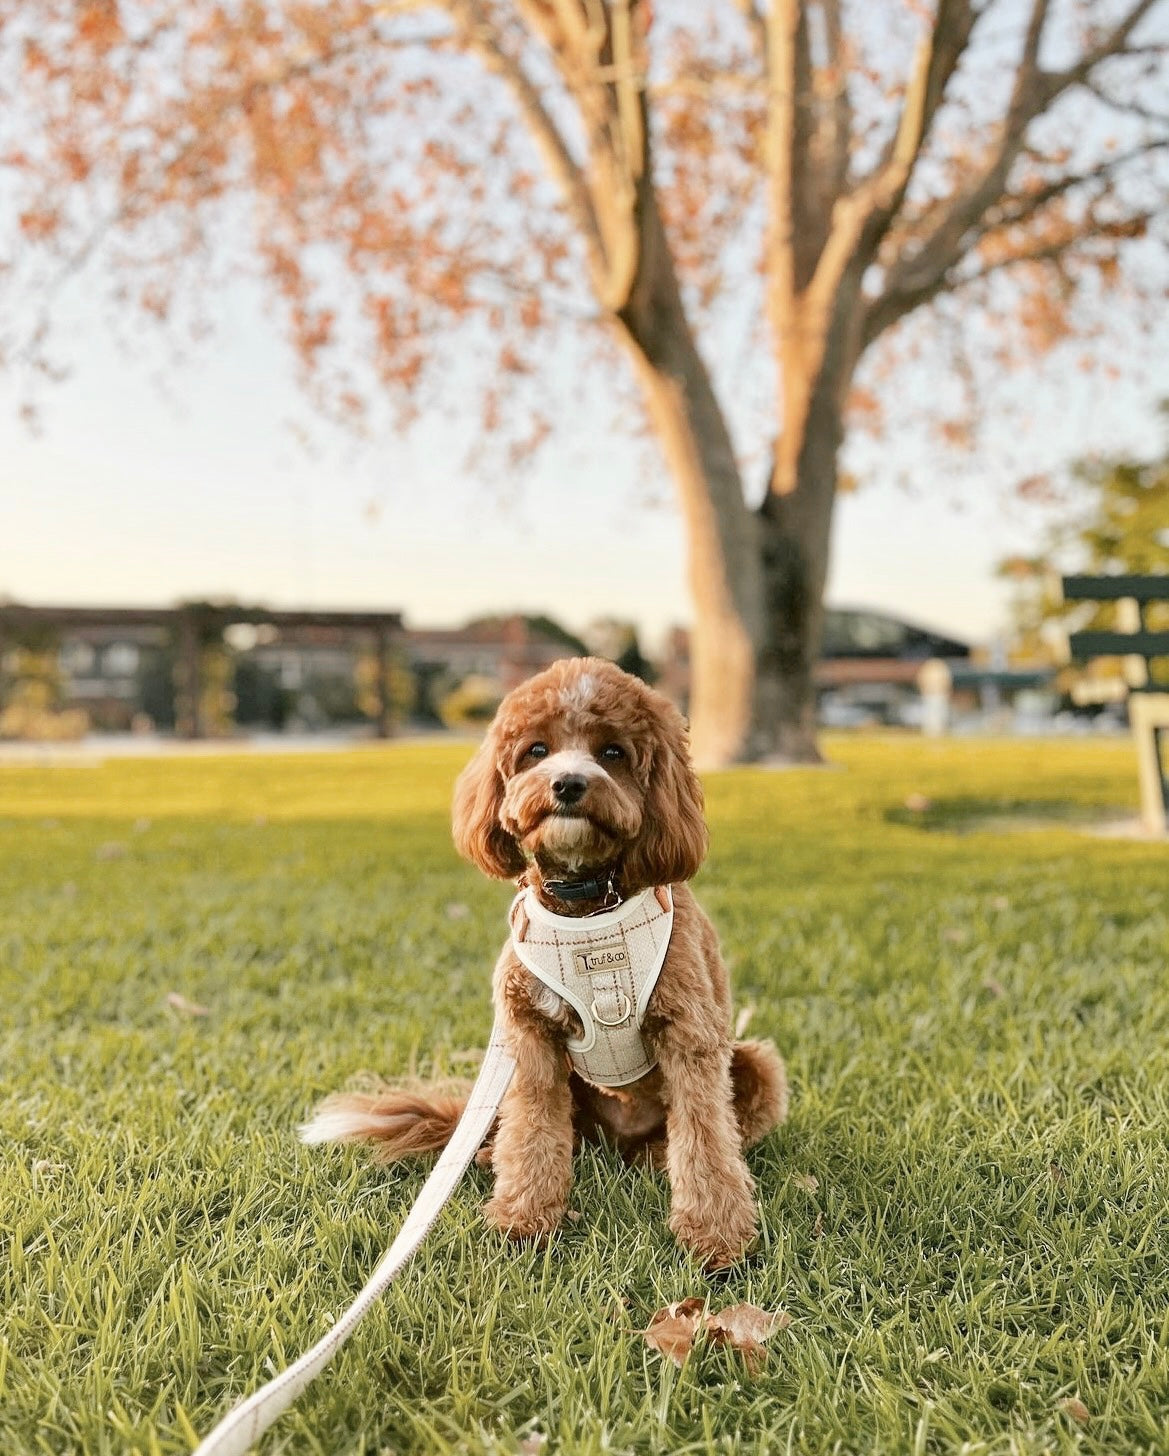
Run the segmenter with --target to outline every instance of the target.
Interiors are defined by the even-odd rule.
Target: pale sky
[[[281,606],[400,608],[413,625],[443,625],[493,610],[547,611],[577,630],[598,615],[638,620],[653,647],[667,624],[689,620],[681,530],[655,453],[613,431],[603,393],[595,389],[513,494],[480,483],[464,469],[464,445],[449,420],[424,419],[411,435],[363,447],[341,432],[315,424],[316,449],[306,453],[289,424],[313,417],[292,379],[288,356],[255,295],[239,287],[209,346],[157,383],[158,341],[145,332],[136,358],[117,349],[82,303],[66,314],[63,341],[75,366],[67,381],[43,390],[41,433],[33,436],[19,418],[15,380],[0,375],[0,595],[31,603],[164,604],[185,597],[223,596]],[[993,429],[978,472],[959,480],[944,457],[924,455],[919,441],[887,442],[867,457],[876,479],[839,505],[829,595],[830,602],[878,607],[983,642],[1002,628],[1005,596],[992,571],[1003,554],[1035,545],[1036,518],[1012,501],[1005,470],[1018,468],[1018,451],[996,450]],[[1169,391],[1169,365],[1161,363],[1139,384],[1020,378],[1018,390],[1035,390],[1034,438],[1023,460],[1051,465],[1090,448],[1154,448],[1158,441],[1152,405]],[[913,478],[910,492],[892,482],[899,473]]]

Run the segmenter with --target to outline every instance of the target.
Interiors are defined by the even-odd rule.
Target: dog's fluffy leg
[[[660,1040],[658,1048],[667,1101],[667,1170],[671,1186],[670,1226],[680,1242],[702,1260],[708,1269],[724,1268],[740,1259],[756,1236],[757,1222],[753,1180],[742,1156],[742,1136],[735,1114],[730,1045],[699,1040],[674,1028]]]
[[[334,1094],[325,1099],[298,1131],[301,1141],[313,1145],[330,1142],[365,1142],[370,1144],[373,1157],[379,1162],[389,1162],[405,1156],[440,1151],[449,1140],[465,1106],[465,1098],[429,1098],[405,1092],[389,1090],[378,1094]]]

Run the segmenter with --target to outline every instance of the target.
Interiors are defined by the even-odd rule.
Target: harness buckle
[[[616,1009],[620,1014],[614,1019],[608,1019],[599,1011],[596,998],[593,999],[590,1010],[593,1018],[597,1023],[609,1029],[623,1025],[629,1020],[633,1010],[632,1002],[623,990],[618,990]]]

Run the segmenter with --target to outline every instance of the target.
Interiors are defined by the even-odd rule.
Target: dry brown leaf
[[[819,1181],[817,1177],[809,1173],[793,1174],[792,1181],[797,1188],[810,1194],[817,1192],[819,1187]]]
[[[1086,1424],[1091,1418],[1091,1413],[1085,1404],[1078,1397],[1071,1397],[1059,1401],[1059,1408],[1068,1416],[1079,1424]]]
[[[191,1001],[180,993],[176,992],[170,992],[166,999],[168,1006],[181,1015],[192,1017],[204,1017],[209,1015],[209,1009]]]
[[[821,1209],[817,1214],[812,1231],[812,1237],[816,1239],[821,1238],[823,1233],[824,1219],[823,1211]]]
[[[791,1319],[786,1313],[770,1312],[746,1303],[731,1306],[716,1314],[708,1313],[703,1299],[692,1297],[657,1310],[643,1334],[647,1343],[681,1367],[690,1351],[699,1332],[704,1329],[713,1345],[732,1348],[742,1353],[749,1372],[756,1373],[765,1355],[764,1344],[777,1329],[787,1328]]]
[[[655,1312],[643,1334],[647,1344],[670,1359],[680,1368],[692,1348],[704,1315],[705,1301],[695,1296],[673,1303]]]
[[[715,1345],[732,1347],[741,1353],[750,1373],[756,1374],[765,1357],[764,1344],[777,1329],[786,1328],[790,1323],[790,1316],[776,1312],[769,1312],[751,1304],[741,1303],[707,1317],[706,1328],[708,1336]]]

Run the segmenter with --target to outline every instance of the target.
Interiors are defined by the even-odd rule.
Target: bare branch
[[[1159,0],[1138,0],[1119,22],[1093,47],[1071,66],[1061,71],[1040,73],[1040,84],[1037,89],[1039,104],[1033,115],[1044,109],[1059,95],[1068,89],[1085,81],[1096,67],[1106,60],[1125,54],[1136,54],[1135,50],[1130,52],[1127,43],[1138,26],[1157,4]]]
[[[638,204],[639,188],[648,168],[648,132],[645,124],[646,90],[645,64],[637,32],[637,0],[612,0],[605,5],[584,0],[517,0],[517,8],[532,32],[542,38],[581,119],[586,135],[587,169],[579,174],[588,196],[604,266],[592,268],[595,292],[604,311],[618,312],[628,300],[638,266],[642,243]]]
[[[942,279],[962,254],[964,238],[990,205],[1001,195],[1009,173],[1023,145],[1025,126],[1034,114],[1038,79],[1038,54],[1049,9],[1049,0],[1034,0],[1006,116],[1001,125],[997,141],[984,168],[965,190],[956,194],[929,235],[911,256],[903,256],[889,272],[884,292],[889,295],[914,296],[930,292],[936,279]],[[869,311],[887,312],[879,298]],[[868,338],[870,325],[866,323],[864,334]]]
[[[481,58],[487,69],[500,76],[513,95],[525,124],[541,152],[584,243],[594,280],[604,280],[608,271],[608,259],[602,234],[587,181],[539,93],[517,58],[505,49],[497,30],[491,23],[476,0],[450,0],[449,10],[459,25],[464,43]]]
[[[987,216],[972,246],[993,232],[1027,222],[1049,204],[1081,187],[1107,181],[1130,164],[1157,152],[1169,150],[1169,137],[1144,144],[1113,156],[1096,166],[1080,172],[1066,174],[1029,193],[1007,194]]]
[[[950,281],[948,291],[954,293],[973,287],[992,276],[1022,265],[1058,261],[1079,247],[1094,240],[1127,240],[1143,235],[1156,215],[1147,211],[1096,225],[1089,233],[1073,232],[1063,237],[1025,247],[990,262]]]
[[[1133,99],[1122,100],[1106,91],[1099,82],[1090,77],[1082,83],[1094,98],[1110,109],[1120,114],[1163,126],[1169,126],[1169,111],[1157,112]]]
[[[899,205],[947,88],[968,45],[977,15],[967,0],[942,0],[928,37],[921,41],[897,127],[877,177],[878,205],[885,209]],[[1037,0],[1036,8],[1046,8],[1047,0]]]
[[[820,7],[824,20],[829,72],[834,87],[831,110],[831,147],[828,154],[831,158],[829,166],[830,183],[828,191],[833,203],[844,192],[848,174],[853,120],[847,80],[847,68],[840,0],[821,0]]]
[[[1038,57],[1050,0],[1034,0],[1008,110],[989,160],[970,185],[954,196],[921,246],[890,267],[882,293],[869,303],[861,335],[866,344],[912,309],[938,295],[963,257],[995,228],[1025,220],[1057,197],[1082,184],[1106,177],[1123,159],[1114,159],[1089,172],[1056,181],[1031,198],[1020,198],[1014,214],[996,217],[981,225],[989,209],[1002,198],[1008,175],[1024,149],[1027,126],[1065,90],[1088,79],[1093,69],[1107,59],[1124,53],[1127,40],[1157,0],[1138,0],[1104,39],[1073,66],[1055,74],[1040,71]]]
[[[766,66],[768,55],[767,23],[754,0],[734,0],[735,5],[743,17],[758,59]]]

